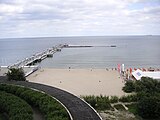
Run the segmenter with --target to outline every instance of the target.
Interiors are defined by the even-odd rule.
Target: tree
[[[135,89],[135,85],[134,81],[127,81],[125,84],[125,85],[122,89],[124,92],[129,93],[133,92]]]
[[[136,82],[130,81],[126,82],[125,86],[123,88],[124,91],[127,92],[134,92],[132,91],[136,92],[137,96],[137,109],[136,107],[137,111],[138,115],[139,115],[144,118],[154,119],[158,118],[159,120],[160,116],[160,82],[151,78],[146,77],[142,77],[140,81],[134,81]]]
[[[10,82],[11,80],[20,81],[25,81],[26,80],[24,72],[22,68],[10,68],[7,73],[6,76],[7,74],[7,78]]]
[[[146,94],[148,93],[141,93],[139,97],[140,98],[138,102],[137,109],[138,110],[137,113],[144,118],[151,119],[153,119],[160,118],[160,95],[157,94],[153,95],[149,94],[151,93]]]
[[[151,78],[146,77],[142,77],[140,81],[136,81],[135,84],[135,92],[142,92],[142,91],[147,93],[151,93],[160,92],[160,89],[159,85],[160,87],[160,82],[158,82],[158,81]]]

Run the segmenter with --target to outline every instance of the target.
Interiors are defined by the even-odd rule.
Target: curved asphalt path
[[[69,111],[70,112],[73,119],[74,120],[101,120],[101,119],[95,111],[88,105],[82,100],[79,98],[75,96],[74,95],[60,89],[53,87],[41,84],[29,82],[20,81],[16,82],[4,81],[0,81],[0,83],[4,83],[20,85],[27,87],[32,88],[45,92],[50,95],[54,97],[60,101]]]

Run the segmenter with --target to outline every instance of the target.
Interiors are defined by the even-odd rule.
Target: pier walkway
[[[48,57],[53,56],[54,53],[58,51],[61,51],[62,48],[66,46],[66,44],[60,44],[58,45],[57,45],[42,52],[37,53],[28,58],[26,58],[18,62],[8,66],[8,68],[23,68],[24,66],[28,66],[32,65],[37,62],[39,62]]]
[[[58,45],[57,45],[51,48],[48,48],[48,49],[38,53],[34,54],[31,56],[15,63],[8,66],[0,66],[0,76],[4,76],[6,72],[7,74],[8,70],[8,69],[13,68],[22,68],[25,74],[25,77],[29,76],[31,74],[40,68],[36,65],[34,64],[40,62],[46,58],[48,57],[52,57],[54,53],[59,52],[57,51],[61,51],[61,49],[68,46],[67,44],[60,44]]]
[[[41,84],[29,82],[19,81],[16,82],[12,81],[4,81],[0,80],[0,83],[4,83],[11,84],[19,85],[35,89],[42,91],[54,97],[60,101],[69,111],[70,112],[73,119],[74,120],[102,120],[100,116],[97,114],[95,110],[91,108],[88,104],[79,98],[63,90],[53,87]]]

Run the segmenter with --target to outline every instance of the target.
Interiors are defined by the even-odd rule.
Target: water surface
[[[40,52],[50,47],[52,47],[58,44],[63,44],[65,43],[75,45],[85,45],[102,46],[106,46],[115,45],[118,47],[99,47],[79,48],[66,48],[61,51],[54,54],[53,58],[48,58],[41,62],[39,66],[50,68],[66,68],[70,67],[75,68],[104,68],[108,67],[109,68],[116,67],[118,63],[124,63],[126,67],[153,67],[160,68],[160,36],[109,36],[97,37],[61,37],[39,38],[20,38],[4,39],[0,39],[0,65],[9,65],[32,55],[35,53]]]

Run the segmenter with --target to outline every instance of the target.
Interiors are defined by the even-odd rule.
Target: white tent
[[[151,72],[151,71],[144,72],[138,69],[136,71],[132,72],[132,75],[137,79],[135,80],[140,80],[142,76],[143,77],[149,77],[155,79],[160,79],[160,71],[155,71]]]
[[[143,77],[142,73],[143,74],[141,70],[137,69],[136,71],[132,72],[132,75],[137,79],[135,80],[140,80],[142,76]]]

